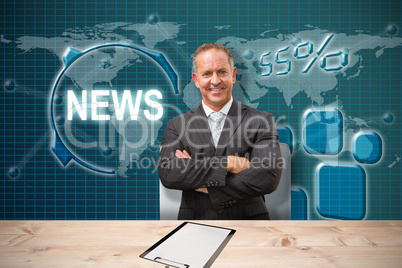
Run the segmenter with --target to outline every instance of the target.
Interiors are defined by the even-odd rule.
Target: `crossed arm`
[[[215,208],[220,209],[222,204],[237,200],[260,196],[270,193],[277,188],[281,174],[282,166],[276,164],[282,161],[277,133],[273,124],[272,115],[266,118],[273,129],[260,128],[258,133],[254,141],[254,146],[251,150],[248,159],[232,155],[224,156],[207,156],[202,159],[193,159],[181,142],[173,124],[169,124],[166,130],[162,147],[158,161],[158,169],[161,180],[165,187],[180,190],[193,190],[204,193],[209,195],[211,202]],[[208,186],[208,182],[213,180],[212,185]],[[217,163],[225,163],[222,165],[217,165]],[[164,146],[169,143],[171,146]],[[173,145],[174,141],[178,141]]]
[[[242,171],[251,167],[251,162],[247,159],[243,157],[233,156],[235,155],[230,155],[228,156],[227,157],[227,167],[226,171],[231,173],[235,173],[236,174],[241,172]],[[184,158],[191,159],[191,157],[186,150],[180,151],[181,150],[176,150],[175,155],[178,158]],[[204,187],[205,188],[196,188],[195,191],[203,193],[208,194],[208,188]]]

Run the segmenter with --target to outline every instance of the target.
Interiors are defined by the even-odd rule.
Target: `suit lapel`
[[[248,108],[235,100],[233,100],[233,103],[229,111],[224,124],[218,144],[217,149],[215,155],[218,156],[223,155],[227,147],[227,145],[236,131],[246,113],[246,108]],[[211,135],[211,140],[212,138],[212,133]]]

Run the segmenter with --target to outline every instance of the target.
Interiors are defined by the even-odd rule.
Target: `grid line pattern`
[[[361,129],[377,131],[383,139],[383,156],[378,164],[362,165],[367,173],[367,214],[365,219],[402,220],[402,130],[401,117],[402,81],[401,46],[402,4],[398,1],[359,1],[349,0],[327,1],[206,1],[202,2],[174,1],[58,1],[15,1],[1,2],[0,52],[2,56],[0,85],[4,85],[1,92],[1,166],[4,175],[0,185],[0,219],[159,219],[159,187],[157,174],[153,172],[153,166],[167,121],[178,114],[172,109],[165,109],[162,125],[155,134],[155,143],[139,149],[141,161],[130,162],[137,167],[129,168],[126,177],[92,172],[73,161],[65,167],[59,162],[51,150],[53,134],[50,127],[49,103],[54,79],[63,67],[62,56],[66,48],[71,46],[84,50],[98,42],[131,42],[163,53],[179,75],[179,95],[175,95],[163,73],[143,55],[137,54],[137,61],[129,67],[122,63],[102,74],[100,66],[77,82],[104,79],[114,71],[113,85],[137,85],[132,94],[141,87],[145,90],[155,87],[162,93],[164,103],[173,105],[184,113],[201,100],[191,81],[191,68],[192,54],[201,43],[213,41],[225,42],[234,53],[236,66],[239,71],[233,94],[236,99],[264,111],[268,111],[293,131],[295,149],[292,158],[292,186],[301,188],[307,194],[308,204],[292,204],[308,211],[308,219],[322,219],[316,209],[314,172],[323,159],[306,153],[303,147],[301,121],[303,113],[309,108],[332,105],[341,110],[344,116],[344,150],[331,160],[356,164],[351,151],[353,134]],[[300,35],[314,44],[314,52],[328,33],[334,33],[335,37],[324,54],[347,47],[350,57],[348,67],[333,76],[321,71],[319,58],[307,75],[300,73],[307,61],[297,60],[292,56],[294,47],[289,40]],[[105,157],[100,150],[83,149],[83,156],[99,165],[118,167],[121,135],[117,133],[111,157]],[[280,59],[292,59],[292,70],[290,75],[276,76],[277,72],[285,71],[286,64],[275,64],[275,52],[289,45],[289,54],[281,54]],[[269,50],[272,54],[266,59],[273,63],[272,75],[265,77],[260,75],[265,70],[259,65],[260,55]],[[120,50],[116,53],[96,54],[93,61],[100,61],[105,54],[132,60],[133,53]],[[70,123],[85,135],[98,130],[99,126],[82,125]],[[132,124],[134,131],[125,134],[133,140],[139,139],[140,124]],[[391,37],[387,32],[388,25],[397,26],[397,33]],[[65,79],[65,89],[75,84],[71,80]],[[392,115],[391,123],[384,122]],[[86,65],[96,67],[88,60]],[[64,97],[62,107],[68,103]],[[251,60],[245,59],[246,51]],[[295,216],[302,218],[302,211]],[[153,14],[157,21],[149,19]],[[100,85],[110,89],[107,83]],[[298,91],[292,91],[296,83]]]

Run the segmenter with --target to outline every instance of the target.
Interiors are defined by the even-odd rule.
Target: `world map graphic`
[[[395,35],[397,29],[391,25],[384,32],[373,33],[360,30],[356,30],[347,34],[319,28],[311,25],[305,25],[301,30],[290,33],[284,33],[275,25],[265,25],[259,35],[248,39],[226,34],[233,27],[229,25],[218,25],[214,28],[221,33],[215,41],[225,45],[232,51],[237,72],[237,80],[233,90],[233,96],[236,100],[255,108],[273,113],[276,119],[278,130],[287,130],[292,137],[289,144],[297,163],[301,163],[305,157],[316,163],[335,165],[351,160],[354,152],[353,137],[359,132],[374,130],[380,134],[385,147],[393,140],[387,128],[391,127],[394,119],[393,111],[387,110],[380,116],[370,116],[360,111],[354,111],[351,99],[362,96],[361,92],[368,92],[372,89],[362,90],[361,81],[370,76],[382,72],[380,66],[370,64],[374,61],[380,61],[389,52],[402,46],[402,38]],[[192,58],[195,48],[199,45],[182,37],[182,33],[188,31],[187,25],[173,22],[162,22],[152,18],[146,23],[130,23],[122,22],[98,24],[81,28],[66,29],[61,35],[48,37],[27,35],[12,40],[2,34],[0,42],[13,47],[18,55],[33,53],[40,50],[50,53],[62,63],[67,48],[73,48],[81,51],[104,44],[131,44],[162,52],[180,77],[179,94],[175,95],[170,84],[166,82],[169,93],[164,92],[164,105],[178,107],[179,113],[183,113],[197,106],[202,100],[200,92],[191,79]],[[113,128],[117,134],[118,144],[114,151],[102,145],[99,140],[89,140],[75,133],[76,138],[72,144],[102,149],[96,159],[107,159],[111,155],[115,155],[115,161],[110,161],[118,175],[125,178],[137,173],[141,162],[150,155],[155,156],[147,168],[152,174],[146,174],[157,181],[156,158],[163,135],[163,129],[169,119],[167,113],[162,118],[146,124],[147,131],[139,130],[138,124],[127,124],[116,119],[116,113],[110,97],[107,109],[110,116],[110,122],[106,132]],[[90,91],[100,88],[113,89],[126,71],[135,72],[139,68],[148,69],[144,55],[133,50],[122,48],[98,50],[96,56],[86,57],[84,68],[66,72],[65,77],[77,89]],[[303,146],[303,113],[311,109],[333,109],[341,112],[343,126],[329,144],[337,155],[312,153]],[[378,165],[391,169],[399,164],[401,153],[398,148],[387,148],[388,160]],[[369,138],[362,136],[360,142],[367,144],[367,151],[359,153],[368,157],[375,146]],[[292,174],[292,178],[302,186],[310,174]],[[129,145],[145,139],[144,144],[134,147]],[[139,120],[147,121],[144,114],[139,113]],[[374,98],[368,102],[375,104],[377,100]],[[63,126],[66,121],[58,119]],[[182,103],[180,110],[176,103]],[[329,126],[334,121],[327,121]],[[47,90],[43,93],[49,95]]]

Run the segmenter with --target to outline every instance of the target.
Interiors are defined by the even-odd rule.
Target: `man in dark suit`
[[[211,220],[270,219],[264,200],[264,195],[273,192],[278,186],[282,170],[282,161],[277,132],[271,114],[262,112],[238,102],[232,98],[232,89],[235,82],[237,70],[234,66],[232,54],[225,46],[217,43],[206,43],[199,47],[194,55],[193,62],[194,72],[192,76],[196,86],[200,89],[203,101],[200,105],[186,113],[169,120],[163,139],[161,150],[158,159],[158,170],[160,179],[163,185],[168,188],[182,190],[182,197],[178,220]]]

